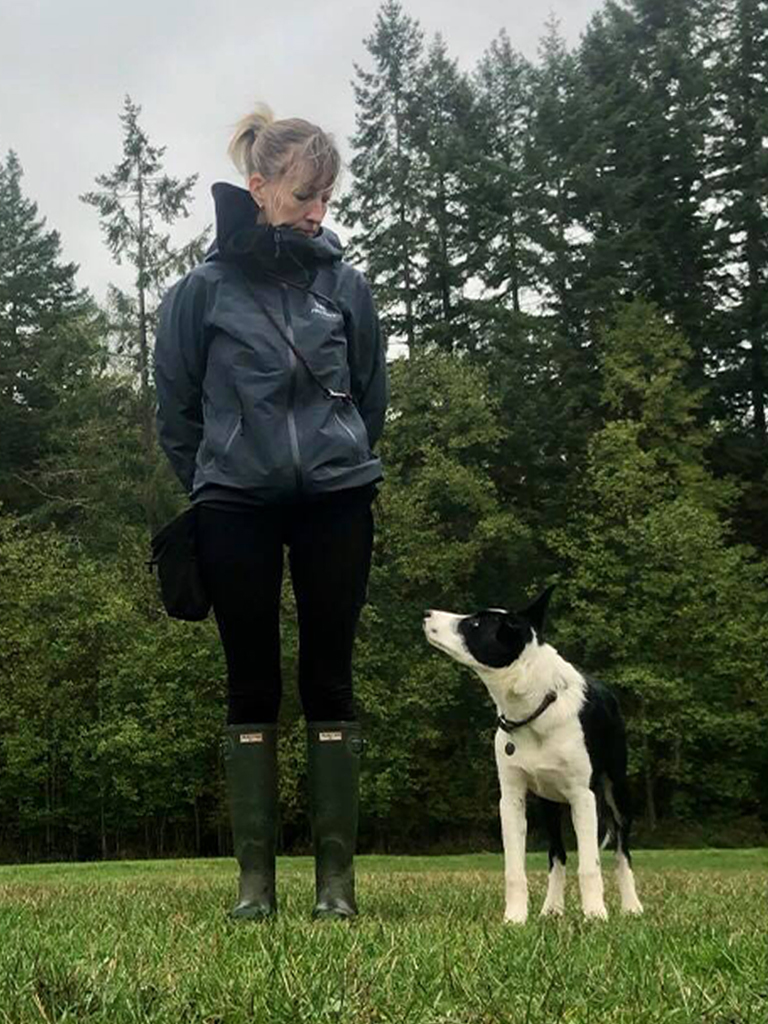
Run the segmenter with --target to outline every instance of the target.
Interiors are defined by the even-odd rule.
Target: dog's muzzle
[[[433,610],[426,610],[422,622],[424,632],[428,640],[431,640],[437,638],[438,632],[437,622]]]
[[[424,613],[423,628],[427,640],[431,645],[455,658],[459,658],[461,645],[457,642],[458,638],[455,629],[455,623],[460,617],[451,613],[429,610]]]

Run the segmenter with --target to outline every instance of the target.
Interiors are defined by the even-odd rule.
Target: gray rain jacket
[[[158,438],[178,477],[194,501],[237,501],[258,504],[294,501],[373,483],[382,477],[380,460],[371,452],[381,434],[387,401],[385,350],[369,287],[362,274],[343,261],[338,236],[326,229],[311,238],[291,229],[256,224],[256,206],[247,190],[223,183],[212,186],[217,218],[217,242],[204,261],[170,289],[161,303],[155,353]],[[284,330],[320,382],[331,391],[350,393],[355,402],[329,398],[300,362],[273,321]]]

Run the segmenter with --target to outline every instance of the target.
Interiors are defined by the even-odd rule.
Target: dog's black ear
[[[542,636],[545,618],[552,593],[554,589],[554,584],[546,588],[534,601],[531,605],[516,614],[528,621],[535,631],[540,640]]]

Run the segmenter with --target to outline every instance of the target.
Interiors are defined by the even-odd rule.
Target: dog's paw
[[[559,903],[547,903],[546,901],[541,910],[540,915],[542,917],[546,917],[550,916],[559,917],[563,916],[564,912],[564,905]]]
[[[622,914],[639,915],[643,914],[644,910],[643,906],[636,896],[624,904],[621,906]]]
[[[504,924],[526,924],[528,914],[527,907],[509,907],[505,910],[504,919]]]
[[[603,905],[594,905],[596,906],[584,907],[583,910],[585,919],[596,920],[608,920],[608,913],[606,907]]]

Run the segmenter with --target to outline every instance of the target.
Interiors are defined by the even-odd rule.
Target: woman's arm
[[[193,484],[196,454],[203,435],[202,390],[207,355],[205,331],[205,317],[207,301],[207,283],[203,277],[193,272],[173,286],[163,299],[160,308],[155,350],[155,380],[157,396],[157,429],[159,442],[183,486],[190,493]]]
[[[386,345],[382,335],[370,288],[364,276],[356,271],[345,317],[350,369],[351,392],[365,424],[372,449],[378,442],[382,433],[389,394],[386,355]]]

